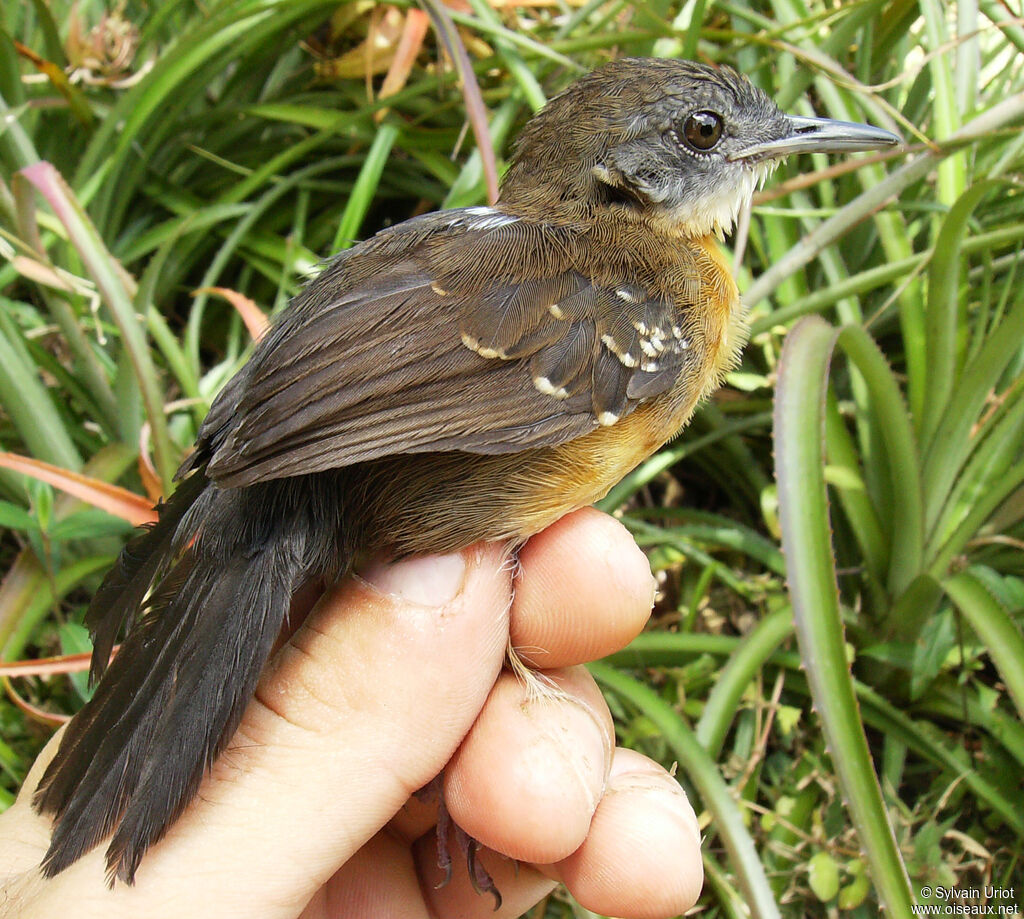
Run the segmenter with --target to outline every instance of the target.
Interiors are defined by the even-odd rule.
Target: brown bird
[[[676,434],[733,363],[745,337],[737,287],[716,243],[780,157],[793,153],[866,150],[898,143],[891,133],[863,125],[784,115],[766,95],[732,70],[670,60],[626,59],[591,72],[554,99],[522,130],[497,206],[456,209],[412,218],[341,254],[302,292],[215,401],[157,523],[127,546],[86,613],[94,642],[91,678],[101,678],[94,697],[72,721],[33,801],[56,821],[43,873],[53,876],[113,833],[106,856],[110,875],[130,883],[144,853],[181,814],[210,764],[231,738],[298,588],[313,580],[339,580],[363,557],[452,552],[482,539],[518,544],[560,517],[603,496],[620,478]],[[127,628],[121,651],[108,666],[114,641]]]

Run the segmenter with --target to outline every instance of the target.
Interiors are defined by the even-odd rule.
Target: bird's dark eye
[[[717,113],[709,111],[700,111],[688,116],[683,125],[683,134],[688,145],[694,149],[702,152],[710,150],[719,142],[723,132],[723,120]]]

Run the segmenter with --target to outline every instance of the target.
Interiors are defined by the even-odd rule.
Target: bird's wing
[[[673,306],[623,276],[621,284],[588,270],[585,243],[567,230],[557,232],[483,207],[430,215],[406,222],[345,253],[314,280],[217,399],[200,434],[195,465],[206,460],[208,475],[221,486],[236,486],[341,467],[394,454],[443,451],[502,453],[564,442],[628,415],[639,403],[671,388],[690,354]]]

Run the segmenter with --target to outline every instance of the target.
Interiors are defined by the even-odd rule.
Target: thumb
[[[484,703],[502,664],[507,641],[511,575],[497,546],[477,546],[453,555],[405,560],[390,566],[378,566],[328,592],[269,664],[236,735],[204,781],[195,800],[142,862],[135,887],[105,888],[101,846],[49,883],[33,886],[43,916],[45,896],[57,904],[74,895],[80,915],[137,915],[136,908],[164,904],[169,915],[200,914],[213,902],[222,914],[295,916],[316,890],[399,810],[411,793],[434,777],[452,755]],[[30,811],[22,818],[42,820]]]

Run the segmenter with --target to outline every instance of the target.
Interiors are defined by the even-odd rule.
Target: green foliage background
[[[1024,199],[1024,28],[1009,4],[798,0],[753,3],[606,0],[521,6],[472,0],[451,10],[483,94],[499,165],[519,124],[575,75],[615,55],[678,55],[733,64],[793,112],[873,122],[904,134],[908,150],[847,165],[813,157],[786,164],[754,211],[737,272],[752,314],[751,342],[729,388],[703,408],[685,435],[635,472],[605,500],[648,550],[663,587],[650,631],[594,672],[608,690],[622,740],[671,765],[706,819],[704,915],[907,915],[921,888],[1022,884],[1024,711],[1024,385]],[[380,35],[393,44],[407,6],[330,0],[168,0],[159,4],[17,0],[0,11],[0,448],[143,492],[138,444],[153,454],[156,483],[166,485],[217,390],[246,357],[250,338],[234,310],[199,289],[220,286],[244,293],[269,313],[281,309],[322,257],[384,225],[430,208],[483,202],[483,165],[466,133],[465,98],[433,35],[428,35],[405,86],[383,101],[365,51]],[[0,470],[0,645],[5,660],[86,649],[80,614],[128,528],[120,521],[20,475]],[[0,703],[0,804],[8,803],[48,733],[7,700]],[[78,678],[19,680],[18,691],[38,706],[73,711],[86,689]],[[535,916],[587,915],[560,895],[537,908]]]

